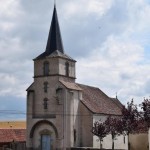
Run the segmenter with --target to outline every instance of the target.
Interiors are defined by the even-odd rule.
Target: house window
[[[67,61],[65,65],[66,72],[66,76],[69,76],[69,63]]]
[[[46,98],[45,97],[43,105],[45,110],[48,109],[48,99]]]
[[[47,62],[44,62],[43,72],[45,76],[48,75],[49,75],[49,62],[45,61]]]
[[[44,82],[44,92],[47,93],[48,89],[48,82]]]

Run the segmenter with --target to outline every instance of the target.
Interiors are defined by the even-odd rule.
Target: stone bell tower
[[[57,14],[56,7],[54,6],[53,14],[48,38],[47,43],[46,49],[44,52],[34,59],[34,81],[31,85],[27,90],[27,148],[30,149],[40,150],[61,149],[66,149],[66,147],[70,147],[71,145],[70,139],[72,138],[71,131],[72,133],[71,121],[70,117],[64,114],[70,114],[71,108],[70,109],[71,103],[72,95],[66,87],[72,86],[75,82],[75,62],[72,58],[65,54],[61,36],[61,34]],[[79,87],[75,87],[76,89],[81,90]]]

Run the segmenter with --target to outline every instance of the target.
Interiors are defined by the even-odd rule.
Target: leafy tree
[[[92,129],[92,133],[98,137],[100,142],[100,149],[102,149],[102,143],[104,136],[105,138],[108,133],[108,131],[106,127],[105,122],[97,121],[94,123],[94,125]]]
[[[150,127],[150,99],[144,99],[144,100],[141,105],[140,105],[143,111],[143,119],[145,122],[148,128]]]
[[[108,132],[108,133],[112,135],[112,149],[114,150],[114,141],[119,134],[120,136],[120,132],[121,132],[123,127],[122,126],[122,120],[121,122],[120,118],[112,118],[110,115],[106,120],[105,122],[106,128]]]
[[[133,99],[132,101],[127,103],[127,107],[124,106],[122,109],[122,113],[121,124],[122,124],[121,128],[119,132],[125,136],[126,134],[128,137],[128,147],[130,150],[129,139],[129,134],[134,134],[135,132],[138,128],[138,122],[140,118],[140,114],[137,108],[137,105],[134,104]]]
[[[138,121],[140,117],[140,115],[136,105],[134,104],[133,100],[129,103],[128,101],[127,106],[127,108],[124,107],[126,106],[123,107],[122,112],[122,125],[123,123],[122,128],[123,126],[122,130],[123,132],[121,133],[129,135],[130,133],[134,133],[136,129],[138,126]]]

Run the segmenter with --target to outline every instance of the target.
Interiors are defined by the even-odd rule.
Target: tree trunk
[[[102,150],[102,140],[100,140],[100,150]]]
[[[114,142],[115,136],[112,132],[112,150],[114,150]]]
[[[112,150],[114,150],[114,139],[112,139]]]

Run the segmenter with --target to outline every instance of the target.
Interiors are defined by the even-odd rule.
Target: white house
[[[108,115],[117,116],[121,115],[121,104],[118,99],[108,97],[105,93],[102,92],[99,88],[81,84],[75,83],[76,75],[76,70],[75,65],[76,61],[66,54],[64,50],[58,21],[56,7],[54,7],[53,15],[49,34],[46,49],[44,52],[34,59],[34,81],[31,85],[27,90],[27,149],[38,150],[63,149],[74,147],[99,147],[96,137],[92,135],[91,130],[94,122],[99,119],[104,120],[106,119]],[[127,141],[122,137],[118,137],[118,141],[115,143],[115,147],[122,149],[127,149]],[[112,141],[110,135],[104,139],[103,146],[105,148],[111,148]]]

